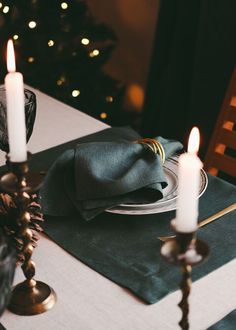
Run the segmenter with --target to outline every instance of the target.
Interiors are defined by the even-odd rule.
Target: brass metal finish
[[[209,255],[209,249],[207,245],[203,242],[197,239],[195,233],[182,233],[176,232],[176,237],[170,239],[164,243],[161,249],[161,255],[170,263],[174,265],[180,266],[182,271],[182,279],[180,283],[180,288],[182,292],[182,298],[178,305],[182,312],[182,317],[179,323],[182,330],[188,330],[189,328],[188,313],[189,315],[189,306],[188,299],[191,289],[191,276],[192,266],[202,263]]]
[[[236,210],[236,203],[234,203],[224,209],[201,221],[198,223],[198,227],[200,228],[214,221],[228,213],[232,211]],[[159,236],[158,239],[164,242],[172,238],[173,238],[177,237],[174,235],[170,235],[172,236]]]
[[[145,145],[150,149],[153,153],[161,155],[160,156],[163,164],[165,161],[165,151],[162,145],[158,140],[151,138],[144,138],[136,141],[134,142],[137,143]]]
[[[33,192],[38,189],[40,176],[36,178],[31,175],[30,186],[28,184],[27,177],[30,178],[29,171],[28,162],[16,163],[8,161],[8,165],[12,172],[3,175],[0,181],[1,188],[11,195],[17,208],[18,214],[17,218],[18,230],[17,236],[23,241],[22,253],[24,254],[24,260],[21,266],[26,279],[25,281],[17,285],[13,290],[11,300],[8,308],[13,312],[20,315],[32,315],[42,313],[52,308],[56,301],[56,295],[53,289],[46,284],[42,282],[34,280],[35,272],[35,264],[31,259],[33,248],[31,241],[32,236],[32,232],[29,226],[31,220],[28,208],[30,201],[30,197],[29,193]]]
[[[20,315],[34,315],[42,313],[52,308],[56,301],[56,295],[54,291],[51,287],[44,283],[40,281],[31,280],[29,281],[27,280],[14,287],[11,300],[8,309],[14,313]]]
[[[182,317],[180,321],[179,322],[180,327],[185,330],[189,329],[189,320],[188,322],[189,306],[188,299],[191,289],[191,283],[192,285],[191,276],[192,267],[189,265],[183,265],[182,268],[182,279],[180,283],[180,288],[182,292],[182,298],[178,305],[180,308],[182,312]]]
[[[18,184],[19,182],[16,175],[13,172],[9,172],[5,174],[0,178],[0,192],[7,192],[10,194],[14,194],[18,188]],[[22,191],[32,193],[38,190],[42,182],[43,175],[41,173],[37,172],[29,172],[25,174],[24,179],[26,180],[27,184],[25,187],[21,186]]]

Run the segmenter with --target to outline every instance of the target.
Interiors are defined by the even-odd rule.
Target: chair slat
[[[212,165],[209,167],[213,167],[215,168],[219,171],[223,172],[233,177],[236,177],[236,159],[233,158],[229,156],[216,153],[212,155]]]
[[[226,118],[234,123],[236,123],[236,107],[230,106],[228,116],[228,118]]]
[[[232,149],[236,150],[236,132],[234,131],[228,130],[224,128],[223,127],[219,135],[218,142],[223,144]]]
[[[212,136],[206,155],[204,163],[204,168],[208,171],[214,175],[218,175],[219,170],[220,171],[229,175],[236,178],[236,159],[233,155],[225,154],[228,149],[236,150],[236,134],[235,130],[236,122],[236,67],[235,67],[228,87],[226,93],[218,118]]]

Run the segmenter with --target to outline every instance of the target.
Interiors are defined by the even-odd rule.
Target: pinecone
[[[18,262],[24,262],[24,256],[22,252],[23,244],[22,239],[18,235],[19,225],[16,220],[17,218],[17,209],[12,197],[5,193],[0,193],[0,227],[2,228],[6,235],[10,236],[13,240],[15,244],[17,250],[18,256]],[[31,242],[34,248],[36,247],[39,237],[38,233],[43,231],[41,224],[43,220],[43,215],[41,211],[41,207],[38,194],[31,194],[30,199],[29,210],[31,218],[29,226],[33,233]]]

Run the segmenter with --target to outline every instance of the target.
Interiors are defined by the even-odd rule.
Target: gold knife
[[[234,210],[236,210],[236,203],[234,203],[224,209],[201,221],[198,223],[198,227],[200,228],[210,223],[226,214]],[[171,236],[162,236],[158,237],[158,239],[164,242],[171,238],[177,237],[174,235]]]

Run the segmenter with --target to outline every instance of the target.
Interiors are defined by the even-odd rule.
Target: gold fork
[[[204,226],[215,220],[232,211],[236,209],[236,203],[234,203],[224,209],[205,219],[199,222],[198,225],[199,228]],[[177,237],[175,236],[177,235],[173,235],[171,236],[162,236],[158,237],[158,239],[164,242],[171,238]]]

